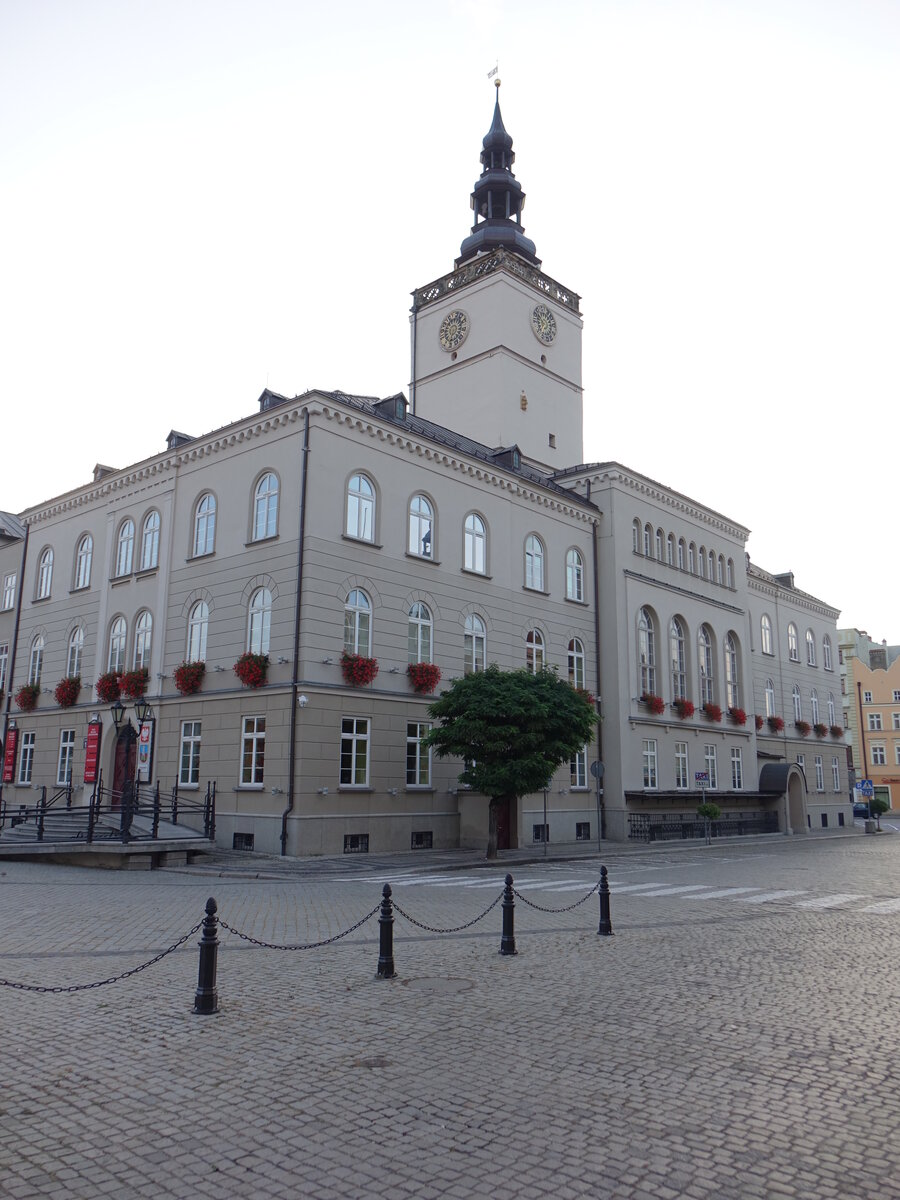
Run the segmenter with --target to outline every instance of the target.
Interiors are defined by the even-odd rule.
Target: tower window
[[[556,448],[556,435],[550,432],[549,437],[549,444],[550,448]]]

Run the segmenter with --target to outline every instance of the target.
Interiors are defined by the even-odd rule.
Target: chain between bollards
[[[514,933],[514,915],[515,901],[513,885],[513,878],[511,874],[506,874],[502,906],[502,933],[499,954],[504,955],[517,955]]]
[[[396,975],[393,953],[393,929],[394,921],[391,885],[386,883],[383,888],[381,907],[379,919],[380,941],[379,957],[376,978],[392,979]]]
[[[610,915],[610,894],[607,869],[604,865],[600,869],[599,899],[600,917],[598,931],[598,935],[606,935],[611,936],[613,933]]]
[[[202,923],[198,980],[193,1012],[201,1015],[218,1013],[218,999],[216,983],[218,936],[217,902],[210,896],[206,904],[206,915]]]

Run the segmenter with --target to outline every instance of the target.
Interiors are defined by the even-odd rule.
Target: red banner
[[[102,726],[99,722],[92,722],[88,727],[84,774],[84,783],[95,783],[97,779],[97,767],[99,756]]]
[[[12,783],[14,778],[14,773],[18,732],[18,727],[9,727],[7,733],[7,740],[4,752],[2,779],[2,783]]]

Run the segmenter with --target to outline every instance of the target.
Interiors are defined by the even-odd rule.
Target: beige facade
[[[847,686],[848,712],[856,734],[853,747],[854,767],[857,779],[870,779],[873,785],[875,796],[884,800],[892,810],[900,809],[900,658],[894,658],[890,665],[873,669],[859,658],[845,659]]]

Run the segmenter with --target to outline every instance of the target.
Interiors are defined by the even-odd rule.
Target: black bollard
[[[380,949],[376,978],[392,979],[396,974],[393,953],[393,928],[394,918],[393,914],[392,889],[390,885],[386,883],[383,888],[381,907],[379,919],[380,939]]]
[[[610,916],[610,893],[607,875],[607,869],[604,865],[600,867],[601,876],[599,890],[600,917],[598,931],[598,935],[612,935],[613,933]]]
[[[502,911],[502,932],[500,950],[500,955],[517,955],[514,933],[514,912],[515,902],[513,890],[513,878],[511,874],[507,874],[505,878],[505,884],[503,900],[501,905]]]
[[[218,999],[216,983],[218,939],[217,903],[211,896],[206,903],[206,915],[203,921],[200,943],[200,952],[198,982],[193,1010],[194,1014],[213,1014],[218,1012]]]

